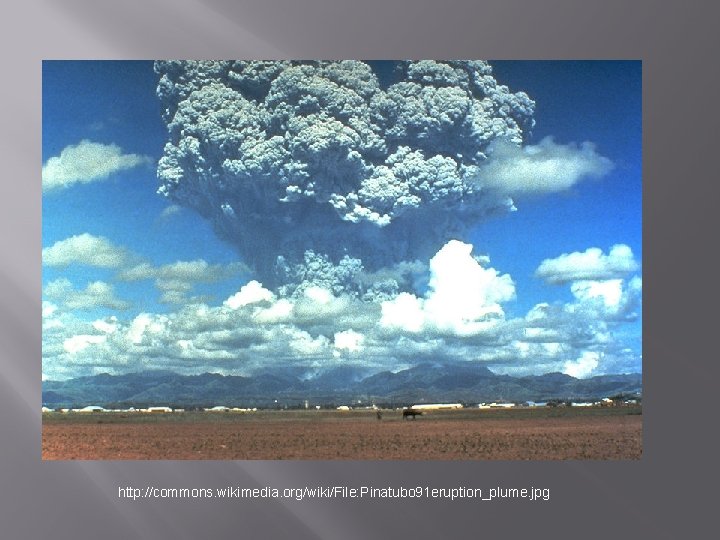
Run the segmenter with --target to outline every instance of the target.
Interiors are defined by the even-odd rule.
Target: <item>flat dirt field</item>
[[[42,456],[44,460],[250,460],[254,459],[337,460],[594,460],[640,459],[642,451],[642,417],[640,407],[594,408],[570,408],[487,410],[429,411],[414,420],[403,420],[400,411],[385,410],[380,421],[374,411],[261,411],[246,413],[187,412],[177,413],[43,413]]]

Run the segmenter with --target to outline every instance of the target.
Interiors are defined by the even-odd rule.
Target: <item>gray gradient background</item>
[[[29,0],[4,9],[0,31],[4,83],[0,84],[2,171],[0,182],[0,415],[0,538],[111,539],[317,538],[324,539],[501,537],[506,538],[697,538],[711,531],[717,504],[717,356],[710,337],[717,332],[717,200],[716,143],[719,39],[715,33],[719,10],[709,2],[629,1],[580,2],[571,0],[499,1],[347,0],[150,0],[111,2]],[[644,457],[635,462],[378,462],[42,462],[40,438],[41,310],[41,59],[145,59],[164,58],[372,58],[642,59],[644,72]],[[130,501],[117,499],[117,486],[151,484],[164,487],[295,486],[318,484],[543,487],[552,489],[550,502],[501,501],[497,503],[380,501],[203,501],[181,500]],[[673,402],[679,395],[688,398],[688,406]]]

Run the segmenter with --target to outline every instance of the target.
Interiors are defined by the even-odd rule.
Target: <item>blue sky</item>
[[[501,373],[528,374],[557,371],[583,377],[604,373],[641,371],[641,262],[642,258],[641,173],[641,62],[547,62],[491,62],[494,78],[512,92],[525,92],[534,102],[534,128],[523,133],[523,149],[546,155],[543,165],[553,160],[581,167],[567,186],[537,191],[531,189],[509,190],[516,210],[468,222],[460,244],[440,243],[414,270],[417,281],[431,285],[364,302],[347,293],[323,289],[323,281],[302,283],[290,292],[274,288],[243,264],[246,253],[225,233],[224,238],[181,197],[174,202],[158,194],[157,164],[169,139],[152,62],[47,61],[43,63],[43,377],[54,379],[103,372],[118,373],[150,368],[185,372],[249,373],[288,365],[316,371],[345,362],[375,369],[400,369],[422,360],[442,358],[482,362]],[[515,153],[501,162],[499,151],[487,161],[500,163],[493,172],[512,170]],[[521,172],[533,179],[532,161]],[[350,215],[339,226],[343,227],[358,216]],[[459,281],[459,294],[449,285]]]
[[[590,141],[596,145],[599,153],[613,161],[614,169],[601,179],[581,182],[571,190],[551,196],[535,198],[524,203],[520,211],[483,223],[477,230],[477,243],[486,247],[494,262],[503,268],[516,269],[510,273],[517,278],[521,272],[529,277],[536,270],[535,261],[570,252],[583,251],[591,246],[601,247],[605,251],[614,244],[623,243],[631,247],[639,262],[642,258],[642,94],[641,63],[637,61],[501,61],[492,63],[496,77],[502,83],[527,92],[537,103],[535,115],[536,124],[527,142],[531,144],[551,135],[560,143]],[[529,280],[527,301],[532,303],[547,300],[550,292],[536,280]],[[505,234],[512,234],[517,243],[502,240]]]

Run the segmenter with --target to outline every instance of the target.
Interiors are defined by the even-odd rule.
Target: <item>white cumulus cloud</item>
[[[336,349],[342,350],[346,350],[349,352],[357,352],[361,350],[363,345],[364,337],[363,335],[350,329],[344,331],[335,333],[334,338],[334,345]]]
[[[272,302],[276,296],[272,292],[264,288],[259,282],[252,280],[242,287],[240,291],[225,300],[224,305],[232,309],[236,309],[250,304],[254,304],[262,302]]]
[[[515,286],[509,274],[501,275],[493,268],[485,268],[471,256],[472,246],[452,239],[430,261],[431,277],[429,283],[430,290],[425,303],[425,309],[430,319],[439,327],[449,327],[459,331],[469,323],[502,317],[504,313],[500,303],[515,299]]]
[[[558,284],[583,280],[605,280],[623,277],[639,269],[639,264],[635,259],[630,247],[624,244],[617,244],[612,247],[606,256],[600,248],[594,247],[590,248],[583,252],[565,253],[554,259],[547,259],[542,262],[536,271],[536,275],[550,283]]]
[[[118,273],[117,278],[122,281],[140,281],[150,279],[155,279],[155,285],[161,293],[159,301],[162,303],[175,304],[206,301],[206,297],[187,297],[197,283],[215,283],[235,276],[247,268],[242,263],[220,264],[210,264],[201,258],[191,261],[180,261],[160,266],[154,266],[149,263],[145,262],[124,269]]]
[[[69,338],[64,341],[63,346],[66,351],[71,354],[74,354],[83,350],[92,344],[104,343],[106,340],[106,336],[102,335],[77,335]]]
[[[623,296],[623,292],[622,288],[623,280],[619,279],[613,279],[602,281],[580,281],[576,282],[571,285],[571,291],[575,297],[584,302],[599,301],[605,309],[617,309]]]
[[[64,267],[73,264],[81,264],[91,266],[107,268],[117,268],[127,263],[132,257],[127,250],[111,243],[107,238],[92,235],[88,233],[83,233],[57,242],[50,247],[42,249],[42,261],[44,265]]]
[[[124,310],[130,307],[129,303],[116,297],[113,286],[103,281],[95,281],[87,284],[85,289],[77,290],[67,278],[60,278],[47,284],[43,291],[44,296],[56,303],[63,306],[68,309],[89,310],[101,307],[117,310]]]
[[[564,365],[563,373],[576,378],[588,378],[598,366],[600,358],[600,354],[594,351],[584,351],[580,357],[573,361],[567,361]]]
[[[408,293],[401,293],[395,298],[391,300],[383,302],[381,306],[382,317],[380,323],[385,327],[405,330],[405,331],[417,333],[423,329],[425,322],[425,315],[423,309],[423,301],[412,294]]]
[[[483,186],[508,195],[551,193],[568,189],[585,177],[601,177],[612,169],[611,161],[597,153],[593,144],[586,142],[580,145],[572,144],[563,145],[555,143],[549,136],[537,145],[529,145],[522,147],[503,141],[499,141],[493,145],[493,151],[487,164],[479,168],[478,179]]]
[[[628,281],[620,279],[615,279],[600,281],[579,281],[571,283],[571,292],[579,302],[577,307],[583,310],[591,310],[599,317],[606,320],[634,320],[638,315],[637,311],[640,305],[642,297],[642,278],[635,276]]]
[[[62,150],[60,156],[52,157],[45,163],[42,169],[42,182],[43,190],[49,190],[69,186],[76,183],[87,183],[108,178],[113,173],[145,164],[152,164],[151,157],[134,154],[123,154],[122,149],[114,144],[105,144],[84,140],[75,145],[68,146]]]
[[[608,372],[609,368],[635,369],[640,359],[631,351],[626,353],[625,335],[614,331],[637,310],[642,284],[642,278],[575,281],[570,287],[575,299],[567,303],[539,303],[522,318],[510,318],[505,312],[503,304],[515,298],[515,286],[510,276],[490,267],[490,259],[472,256],[473,245],[451,240],[424,265],[424,294],[401,292],[387,299],[361,299],[345,291],[310,285],[290,297],[283,297],[253,279],[218,305],[188,304],[166,313],[122,313],[89,321],[79,310],[104,306],[119,310],[128,305],[115,297],[111,285],[97,281],[78,291],[66,278],[57,280],[45,286],[43,302],[43,373],[46,378],[66,377],[98,372],[121,373],[161,367],[183,373],[211,372],[241,374],[268,373],[275,367],[308,374],[339,365],[361,367],[367,374],[430,361],[456,360],[482,362],[498,373],[531,374],[560,371],[579,377]],[[204,264],[170,265],[163,267],[136,264],[131,275],[136,279],[197,277]]]
[[[464,335],[485,331],[505,315],[500,303],[515,299],[515,286],[509,274],[501,275],[493,268],[484,268],[471,254],[473,246],[453,239],[440,249],[430,262],[430,276],[427,295],[421,299],[409,293],[402,293],[392,300],[382,302],[382,325],[388,328],[397,328],[416,333],[422,330],[434,330]]]

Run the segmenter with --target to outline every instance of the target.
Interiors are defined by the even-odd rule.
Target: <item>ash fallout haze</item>
[[[498,374],[527,375],[561,372],[578,378],[642,371],[641,274],[641,63],[632,61],[422,61],[46,61],[43,65],[43,380],[60,380],[89,375],[164,370],[187,375],[213,373],[253,376],[283,372],[308,381],[340,366],[360,377],[422,365],[480,364]]]

